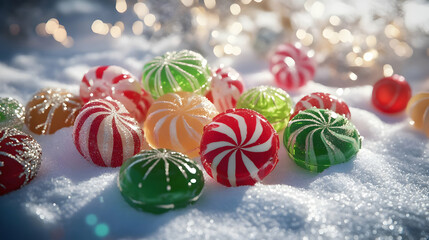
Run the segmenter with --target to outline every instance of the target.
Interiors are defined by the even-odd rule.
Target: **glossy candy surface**
[[[246,108],[254,110],[263,115],[264,115],[273,126],[276,131],[279,132],[286,127],[293,109],[293,103],[290,97],[286,92],[279,88],[268,86],[260,86],[248,90],[240,97],[237,104],[237,108]]]
[[[413,126],[421,130],[429,137],[429,93],[425,92],[427,93],[420,93],[413,96],[409,101],[407,106],[406,111],[409,117],[411,118]]]
[[[103,99],[96,99],[85,104],[77,118],[74,125],[73,138],[76,148],[85,159],[97,165],[106,167],[116,167],[121,166],[124,161],[140,151],[143,144],[143,131],[136,120],[131,117],[129,113],[121,103],[115,100]]]
[[[109,97],[122,103],[134,118],[141,123],[145,120],[148,109],[153,101],[152,97],[141,87],[140,82],[127,71],[121,67],[112,65],[113,66],[100,66],[91,68],[84,76],[80,85],[80,96],[85,103],[91,100],[96,99]]]
[[[127,160],[121,167],[118,179],[118,186],[125,200],[132,206],[138,209],[154,213],[162,213],[172,209],[183,207],[198,200],[204,186],[204,180],[203,173],[194,162],[184,155],[180,153],[164,149],[144,150]]]
[[[156,57],[151,61],[144,65],[142,78],[143,86],[155,99],[167,93],[177,92],[181,91],[198,93],[199,94],[204,94],[209,86],[211,78],[211,74],[206,60],[198,53],[187,50],[183,50],[178,52],[168,52],[161,56]]]
[[[324,109],[310,108],[299,113],[290,121],[284,133],[284,144],[288,152],[290,157],[294,160],[296,164],[313,172],[321,172],[332,165],[346,162],[356,155],[361,146],[361,138],[359,133],[355,127],[347,118],[332,111]]]
[[[228,109],[235,107],[238,100],[244,90],[243,79],[237,71],[230,67],[219,67],[215,72],[212,78],[211,85],[210,89],[206,96],[211,102],[213,102],[219,112],[223,112]]]
[[[61,128],[73,126],[75,119],[79,113],[79,112],[82,107],[82,103],[79,97],[74,95],[65,89],[53,88],[48,88],[40,91],[33,96],[31,100],[27,103],[26,108],[25,123],[29,130],[37,134],[52,134]]]
[[[145,137],[150,146],[154,148],[165,148],[180,152],[192,158],[198,156],[201,137],[205,125],[211,122],[212,118],[218,114],[214,105],[206,98],[200,95],[188,92],[178,92],[176,93],[169,93],[162,96],[153,103],[149,110],[147,119],[144,124]]]
[[[387,113],[397,113],[403,111],[406,107],[411,96],[411,89],[409,85],[403,76],[397,75],[395,75],[388,77],[383,78],[376,82],[373,87],[372,96],[372,102],[375,107],[382,112]]]
[[[41,160],[42,150],[39,144],[31,136],[13,128],[1,128],[0,131],[0,195],[2,195],[20,188],[30,182],[36,175],[41,164]]]
[[[260,114],[252,110],[246,109],[230,109],[215,117],[212,122],[205,127],[203,136],[201,142],[201,161],[204,168],[211,177],[218,182],[226,186],[230,186],[253,185],[267,176],[275,167],[278,161],[279,140],[278,135],[266,118]]]
[[[351,119],[350,111],[347,104],[342,100],[333,95],[326,93],[319,92],[315,92],[308,95],[299,100],[295,106],[294,111],[290,118],[292,119],[300,111],[314,107],[322,109],[328,109],[346,117],[346,118]]]
[[[284,89],[296,89],[305,85],[309,81],[313,79],[315,72],[315,64],[313,60],[308,56],[307,52],[302,49],[297,47],[292,44],[286,43],[278,46],[275,52],[270,61],[270,72],[274,75],[274,79],[278,86]]]
[[[21,129],[24,124],[25,115],[25,111],[24,106],[15,99],[10,97],[6,97],[4,98],[0,98],[0,128],[6,127],[10,128],[14,128]]]

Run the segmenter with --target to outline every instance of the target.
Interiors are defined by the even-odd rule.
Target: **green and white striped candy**
[[[155,99],[167,93],[183,91],[188,92],[192,92],[200,94],[204,94],[208,88],[211,78],[211,73],[207,63],[207,60],[198,53],[187,50],[183,50],[178,52],[168,52],[162,56],[155,57],[152,61],[146,63],[143,69],[143,73],[142,80],[144,89],[150,92],[154,99]]]
[[[284,144],[288,152],[290,157],[294,160],[296,164],[313,172],[321,172],[332,165],[346,162],[356,155],[361,147],[362,138],[354,125],[346,118],[330,110],[311,108],[297,114],[289,123],[284,133]]]

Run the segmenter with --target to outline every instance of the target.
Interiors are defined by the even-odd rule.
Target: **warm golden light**
[[[322,36],[327,39],[329,39],[333,36],[334,32],[332,28],[330,27],[325,28],[322,32]]]
[[[340,41],[344,43],[349,42],[353,42],[353,37],[351,33],[348,29],[341,29],[339,33],[339,37]]]
[[[242,3],[246,5],[247,4],[251,3],[251,0],[241,0]]]
[[[121,27],[114,25],[116,26],[112,26],[110,30],[110,33],[113,38],[119,38],[121,36],[122,32],[120,28]]]
[[[143,17],[149,13],[149,10],[147,6],[142,2],[138,2],[135,4],[134,5],[133,9],[135,13],[138,17],[138,18],[143,19],[145,18]]]
[[[144,25],[142,21],[135,21],[132,26],[132,30],[135,35],[141,35],[143,33]]]
[[[45,31],[49,34],[54,34],[54,32],[58,29],[59,25],[59,23],[57,19],[53,18],[52,18],[48,20],[45,26]]]
[[[368,62],[372,60],[373,60],[374,56],[372,52],[365,52],[363,56],[363,59]]]
[[[193,0],[181,0],[182,4],[186,7],[189,7],[193,5]]]
[[[109,31],[109,26],[101,21],[101,20],[98,19],[94,21],[91,26],[91,30],[95,33],[102,35],[106,35]]]
[[[145,25],[149,26],[149,27],[153,26],[154,22],[155,24],[156,19],[155,15],[151,14],[149,14],[144,17],[144,21]]]
[[[355,65],[358,66],[362,66],[363,64],[363,59],[360,57],[356,57],[354,61]]]
[[[241,11],[241,7],[237,4],[235,3],[230,6],[230,10],[233,15],[239,15]]]
[[[338,26],[341,22],[341,19],[337,16],[333,15],[335,16],[331,16],[329,19],[330,24],[334,26]]]
[[[40,36],[48,36],[47,31],[46,33],[45,26],[47,24],[43,23],[39,23],[36,27],[35,32],[36,30],[36,33]]]
[[[352,81],[356,81],[357,79],[358,78],[356,74],[352,72],[349,73],[349,77]]]
[[[325,8],[324,4],[318,1],[317,1],[315,2],[314,2],[310,9],[310,13],[314,18],[318,18],[322,17],[325,10]]]
[[[53,37],[56,41],[61,42],[65,41],[67,38],[67,33],[64,27],[65,26],[60,25],[56,30],[53,35]]]
[[[389,64],[385,64],[383,67],[383,73],[385,77],[388,77],[393,75],[393,69],[391,65]]]
[[[301,40],[305,38],[306,34],[306,31],[302,29],[298,29],[296,32],[296,37]]]
[[[230,44],[226,44],[224,47],[224,52],[227,54],[232,54],[233,52],[234,47]]]
[[[121,21],[119,21],[115,23],[115,26],[118,26],[121,30],[121,32],[124,31],[125,26],[123,22]]]
[[[243,28],[241,23],[237,22],[235,22],[229,26],[229,31],[233,34],[237,35],[241,32]]]
[[[377,43],[377,40],[375,36],[374,35],[371,35],[367,36],[365,40],[366,40],[366,45],[367,43],[368,47],[375,47]]]
[[[116,2],[116,6],[115,6],[117,11],[120,13],[124,13],[127,9],[127,4],[125,0],[117,0]]]
[[[224,54],[223,46],[219,45],[217,45],[213,48],[213,52],[216,57],[222,57]]]
[[[208,10],[209,9],[213,9],[216,5],[216,0],[204,0],[204,3]]]
[[[385,35],[389,38],[395,38],[399,37],[400,33],[400,31],[397,27],[392,24],[388,24],[385,28],[384,33],[385,31]]]
[[[241,48],[237,46],[235,47],[233,47],[232,52],[233,55],[237,56],[241,54]]]
[[[64,47],[69,48],[73,46],[74,45],[74,41],[72,37],[68,36],[65,40],[60,43],[64,46]]]
[[[301,41],[304,46],[308,46],[312,44],[313,42],[313,36],[311,34],[307,33],[303,39]]]

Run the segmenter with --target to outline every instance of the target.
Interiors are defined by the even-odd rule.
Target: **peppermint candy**
[[[296,89],[305,85],[309,81],[313,79],[315,72],[315,64],[305,51],[291,44],[288,43],[279,45],[276,50],[270,61],[270,70],[274,77],[275,81],[279,87],[286,89]]]
[[[145,120],[148,109],[153,101],[152,97],[142,88],[138,80],[134,77],[126,70],[121,67],[112,65],[113,66],[100,66],[92,68],[85,74],[80,85],[80,96],[84,103],[94,99],[110,97],[122,103],[134,118],[141,123]]]
[[[74,143],[77,149],[84,158],[93,163],[100,166],[116,167],[121,166],[124,161],[137,153],[141,150],[143,142],[143,132],[138,123],[135,119],[131,117],[129,113],[123,105],[118,101],[106,99],[96,99],[85,104],[75,121],[73,135]]]
[[[265,117],[255,111],[247,109],[230,109],[215,117],[212,122],[205,127],[201,142],[201,161],[206,172],[218,182],[226,186],[252,185],[260,181],[270,173],[274,168],[278,161],[279,138],[276,132]]]
[[[306,96],[299,100],[295,106],[294,113],[291,115],[291,119],[301,111],[315,107],[321,109],[328,109],[346,117],[347,119],[351,119],[350,111],[347,104],[342,100],[333,95],[327,93],[315,92],[317,93],[312,93]]]

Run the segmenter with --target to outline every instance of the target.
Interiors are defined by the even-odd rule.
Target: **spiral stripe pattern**
[[[351,119],[350,111],[346,103],[342,100],[330,94],[326,93],[316,92],[317,93],[312,93],[302,98],[295,106],[294,113],[290,116],[292,118],[301,111],[314,107],[321,109],[328,109],[346,117],[347,119]]]

